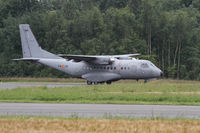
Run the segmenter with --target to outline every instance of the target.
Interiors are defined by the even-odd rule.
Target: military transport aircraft
[[[158,68],[151,62],[147,60],[141,60],[133,58],[131,57],[139,55],[139,54],[114,55],[99,56],[77,55],[62,54],[56,55],[44,50],[40,47],[31,30],[28,24],[19,24],[20,31],[21,41],[22,46],[23,58],[17,59],[12,59],[19,61],[31,61],[45,65],[71,75],[74,77],[86,79],[88,85],[102,83],[106,82],[107,84],[111,84],[112,81],[116,81],[122,79],[137,79],[135,80],[144,79],[145,82],[150,79],[158,78],[162,75],[162,71]]]

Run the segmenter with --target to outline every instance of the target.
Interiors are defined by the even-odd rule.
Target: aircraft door
[[[137,75],[137,65],[136,65],[132,63],[129,64],[130,74],[131,78],[134,78],[135,77],[136,79]]]

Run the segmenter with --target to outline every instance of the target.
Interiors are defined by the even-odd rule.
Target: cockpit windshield
[[[148,61],[148,65],[153,67],[157,67],[150,61]]]
[[[141,68],[148,68],[150,66],[146,63],[142,63],[141,66]]]

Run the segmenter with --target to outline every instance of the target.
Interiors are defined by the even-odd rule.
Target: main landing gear
[[[92,85],[92,82],[91,81],[87,81],[87,85]]]
[[[90,85],[95,84],[93,85],[103,84],[105,82],[97,82],[87,81],[87,85]],[[106,84],[110,85],[112,82],[110,81],[106,81]]]
[[[105,82],[109,85],[113,82],[110,81]]]

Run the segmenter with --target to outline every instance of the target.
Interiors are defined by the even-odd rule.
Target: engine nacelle
[[[101,57],[93,61],[92,62],[92,63],[97,64],[105,65],[112,64],[115,60],[115,58],[109,57],[104,58],[106,57]]]

